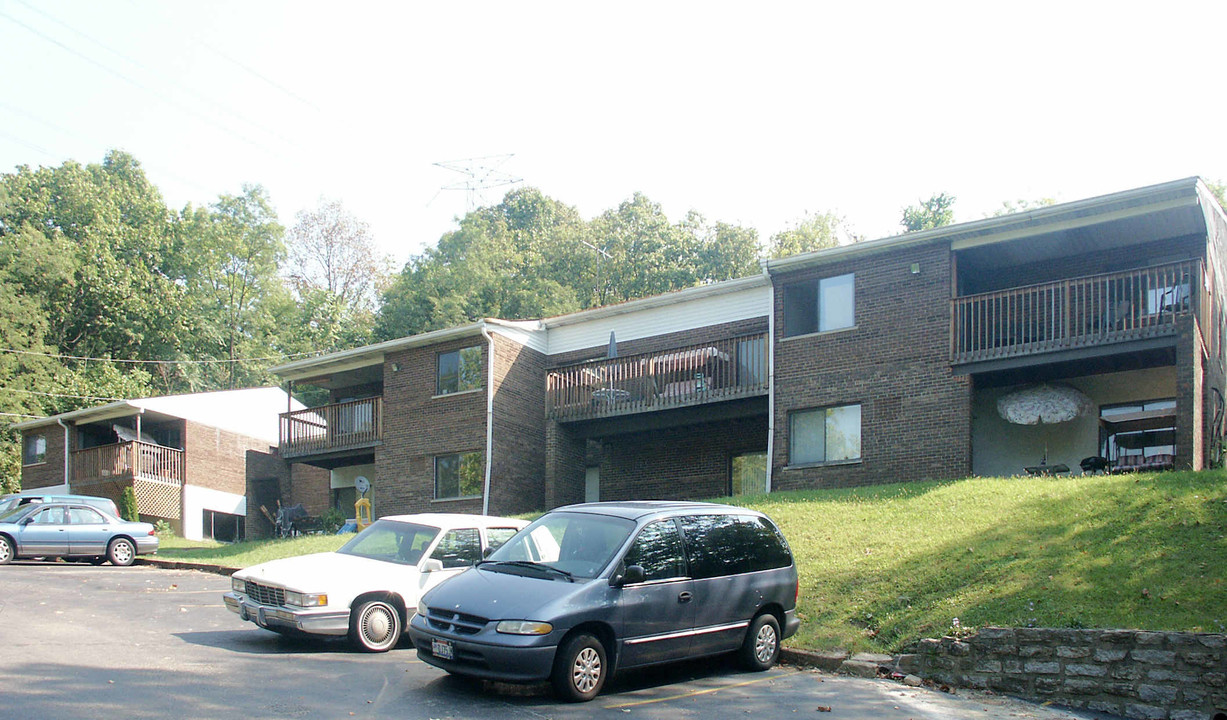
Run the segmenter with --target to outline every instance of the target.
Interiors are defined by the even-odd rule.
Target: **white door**
[[[585,482],[585,502],[599,502],[600,498],[599,487],[599,466],[586,467]]]

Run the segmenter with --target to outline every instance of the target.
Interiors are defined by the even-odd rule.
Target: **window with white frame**
[[[479,345],[439,354],[437,364],[437,395],[450,394],[482,388],[482,350]]]
[[[861,455],[861,406],[857,404],[797,411],[790,414],[789,440],[789,465],[799,465],[860,460]]]
[[[783,314],[784,336],[788,337],[847,328],[855,325],[855,274],[846,274],[838,276],[807,281],[783,286]]]
[[[483,484],[484,453],[477,451],[435,457],[435,500],[481,497]]]
[[[22,459],[23,465],[32,465],[46,462],[46,436],[43,434],[34,434],[25,436],[23,443],[23,452]]]

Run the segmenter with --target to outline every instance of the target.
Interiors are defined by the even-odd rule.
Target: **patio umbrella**
[[[1027,387],[1007,394],[998,399],[997,406],[999,415],[1008,422],[1020,425],[1041,425],[1056,424],[1070,421],[1094,410],[1094,404],[1086,395],[1074,388],[1063,385],[1040,384]],[[1044,455],[1041,464],[1047,464],[1047,441],[1045,441]]]
[[[1094,404],[1086,395],[1074,388],[1063,385],[1040,384],[1021,389],[1007,394],[998,399],[997,406],[999,415],[1010,423],[1024,425],[1052,424],[1067,422],[1094,410]]]
[[[617,343],[615,333],[615,331],[611,330],[607,352],[607,359],[617,358],[618,355],[617,350]]]

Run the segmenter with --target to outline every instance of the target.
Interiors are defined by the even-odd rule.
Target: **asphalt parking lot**
[[[343,642],[291,641],[241,621],[223,607],[220,594],[229,588],[228,578],[195,571],[162,569],[140,565],[128,568],[67,563],[17,562],[0,569],[0,718],[27,719],[132,718],[470,718],[474,719],[619,717],[721,720],[750,717],[881,718],[885,720],[991,719],[1064,720],[1104,717],[1054,709],[999,696],[970,693],[950,695],[927,689],[911,689],[890,681],[855,679],[782,665],[766,673],[743,673],[724,659],[701,661],[617,677],[594,702],[582,705],[560,704],[542,687],[492,685],[453,678],[418,661],[406,641],[390,653],[376,656],[352,651]]]

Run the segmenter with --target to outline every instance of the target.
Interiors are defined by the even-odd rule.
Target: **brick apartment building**
[[[765,262],[762,274],[539,321],[483,321],[283,365],[273,370],[293,386],[327,388],[328,404],[281,415],[280,455],[292,468],[254,491],[307,505],[310,511],[353,507],[355,477],[368,478],[376,515],[422,510],[515,513],[591,499],[682,498],[930,479],[1074,469],[1086,457],[1101,456],[1115,469],[1166,467],[1199,469],[1221,457],[1224,407],[1224,257],[1227,220],[1203,183],[1193,178],[1086,200]],[[1059,426],[1010,425],[997,411],[997,400],[1016,390],[1044,384],[1075,388],[1094,408]]]
[[[22,490],[104,496],[118,502],[124,488],[133,488],[142,520],[168,520],[184,538],[232,540],[244,537],[248,478],[252,472],[288,473],[274,453],[277,440],[277,413],[292,401],[280,388],[259,388],[120,401],[16,424],[23,440]]]

